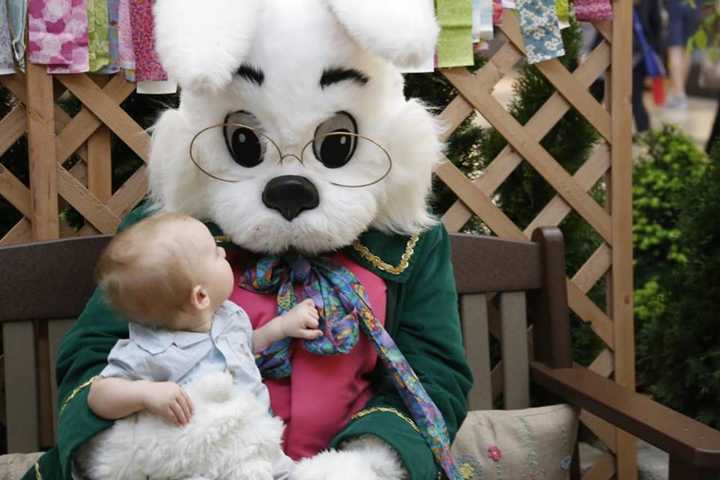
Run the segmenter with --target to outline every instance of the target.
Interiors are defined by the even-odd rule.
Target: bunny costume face
[[[416,1],[282,0],[162,0],[156,1],[157,48],[164,67],[182,86],[181,108],[164,113],[155,127],[150,164],[151,186],[155,200],[166,210],[183,212],[215,222],[236,244],[255,252],[275,253],[293,249],[312,254],[332,251],[349,244],[370,227],[388,233],[416,234],[433,223],[425,208],[433,167],[441,155],[437,124],[417,101],[405,99],[399,67],[410,65],[433,53],[437,30],[431,4],[426,9]]]

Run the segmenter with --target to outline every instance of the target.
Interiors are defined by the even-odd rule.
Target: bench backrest
[[[506,409],[525,408],[529,403],[529,372],[528,309],[535,327],[535,356],[557,367],[569,363],[569,333],[546,333],[553,322],[567,315],[562,237],[556,228],[537,232],[536,242],[519,242],[467,235],[452,235],[453,261],[460,303],[466,351],[476,382],[469,399],[471,409],[489,409],[501,394]],[[8,448],[11,453],[30,452],[53,445],[56,408],[55,369],[54,365],[61,339],[81,312],[94,289],[93,272],[98,256],[109,240],[109,235],[0,248],[0,320],[3,336]],[[502,360],[492,368],[490,359],[490,337],[499,338]]]

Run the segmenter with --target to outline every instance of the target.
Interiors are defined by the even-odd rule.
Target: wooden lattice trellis
[[[448,161],[435,172],[460,198],[442,218],[449,231],[459,231],[475,213],[497,236],[525,240],[538,225],[557,225],[574,211],[593,227],[604,242],[567,282],[570,308],[600,337],[606,347],[589,368],[633,389],[635,384],[632,303],[631,163],[631,120],[630,97],[632,1],[616,0],[614,22],[594,24],[604,39],[573,73],[556,60],[542,63],[538,68],[557,89],[529,122],[521,126],[492,95],[493,87],[523,59],[523,42],[516,15],[507,11],[501,29],[508,41],[474,74],[466,69],[449,69],[441,71],[460,93],[440,116],[448,128],[446,139],[467,118],[477,111],[508,139],[508,146],[493,160],[480,177],[472,181]],[[0,241],[0,245],[114,231],[123,216],[143,198],[148,188],[145,165],[135,172],[125,184],[112,193],[110,142],[111,131],[144,160],[148,159],[149,135],[118,106],[135,88],[120,75],[109,77],[82,75],[48,76],[43,68],[30,65],[26,75],[0,77],[0,82],[14,94],[20,103],[0,121],[0,157],[27,132],[29,148],[31,190],[0,164],[0,194],[24,216]],[[497,189],[522,162],[527,161],[558,193],[524,230],[518,228],[491,199]],[[603,142],[574,176],[566,172],[539,143],[571,107],[584,116],[601,135]],[[606,455],[583,477],[589,480],[636,479],[634,439],[584,411],[580,418],[605,444],[613,455]],[[58,217],[58,198],[75,208],[86,219],[86,225],[77,233]],[[54,104],[56,99],[66,90],[82,102],[82,110],[72,118]],[[606,275],[609,283],[607,309],[602,308],[589,299],[586,293]],[[605,106],[597,102],[587,89],[603,72],[609,80]],[[609,205],[599,205],[587,192],[603,178],[608,192]],[[41,432],[45,445],[52,444],[52,429]],[[66,162],[75,153],[83,160],[66,169]],[[494,369],[492,385],[500,385],[501,368]],[[49,348],[38,345],[38,352],[48,352]]]
[[[631,143],[630,76],[632,2],[623,0],[615,2],[615,18],[613,23],[601,22],[594,24],[603,40],[574,72],[570,72],[557,60],[540,63],[537,68],[557,90],[523,127],[492,95],[495,85],[524,58],[522,36],[516,15],[506,15],[501,30],[508,39],[482,68],[473,74],[468,69],[447,69],[442,71],[459,93],[440,116],[448,127],[446,138],[476,111],[506,138],[508,145],[487,167],[479,178],[472,181],[448,160],[435,173],[459,198],[442,219],[449,231],[458,231],[475,215],[499,237],[528,240],[538,226],[559,225],[573,210],[596,231],[604,242],[567,282],[569,306],[601,338],[605,348],[590,366],[592,370],[607,377],[612,375],[618,383],[635,388],[632,302]],[[524,230],[516,226],[492,200],[497,189],[523,161],[528,162],[558,193]],[[572,177],[539,143],[572,107],[577,110],[599,133],[602,142],[582,167]],[[584,479],[606,480],[615,476],[622,479],[637,478],[634,441],[631,437],[584,411],[580,418],[605,444],[614,455],[606,455],[585,474]],[[607,309],[603,310],[588,297],[588,291],[606,275],[609,284]],[[609,80],[606,107],[589,95],[588,87],[604,72]],[[604,178],[608,192],[609,205],[601,206],[587,192]],[[491,380],[494,395],[499,395],[499,378]],[[503,374],[499,365],[493,370],[493,378]]]

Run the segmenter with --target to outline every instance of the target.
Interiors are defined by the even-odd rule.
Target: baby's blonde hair
[[[112,240],[100,258],[96,270],[97,280],[109,304],[116,310],[130,320],[152,326],[168,326],[190,302],[192,289],[196,285],[187,243],[168,234],[168,227],[185,222],[198,221],[189,216],[175,213],[160,213],[143,220],[120,233]]]

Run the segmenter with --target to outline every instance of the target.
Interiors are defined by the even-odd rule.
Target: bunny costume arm
[[[409,267],[399,275],[383,273],[388,282],[388,306],[394,304],[396,308],[389,307],[386,320],[391,334],[445,418],[452,440],[467,412],[466,397],[472,383],[472,377],[464,358],[458,313],[457,298],[450,256],[450,240],[444,228],[440,225],[421,235]],[[399,455],[412,479],[436,478],[438,470],[433,455],[393,386],[386,381],[364,409],[356,414],[353,420],[333,441],[333,446],[341,446],[344,442],[367,435],[378,437],[391,446]],[[388,237],[379,234],[363,238],[372,251],[392,250],[388,243],[396,243],[399,237]],[[372,264],[358,255],[358,260],[371,268]]]

